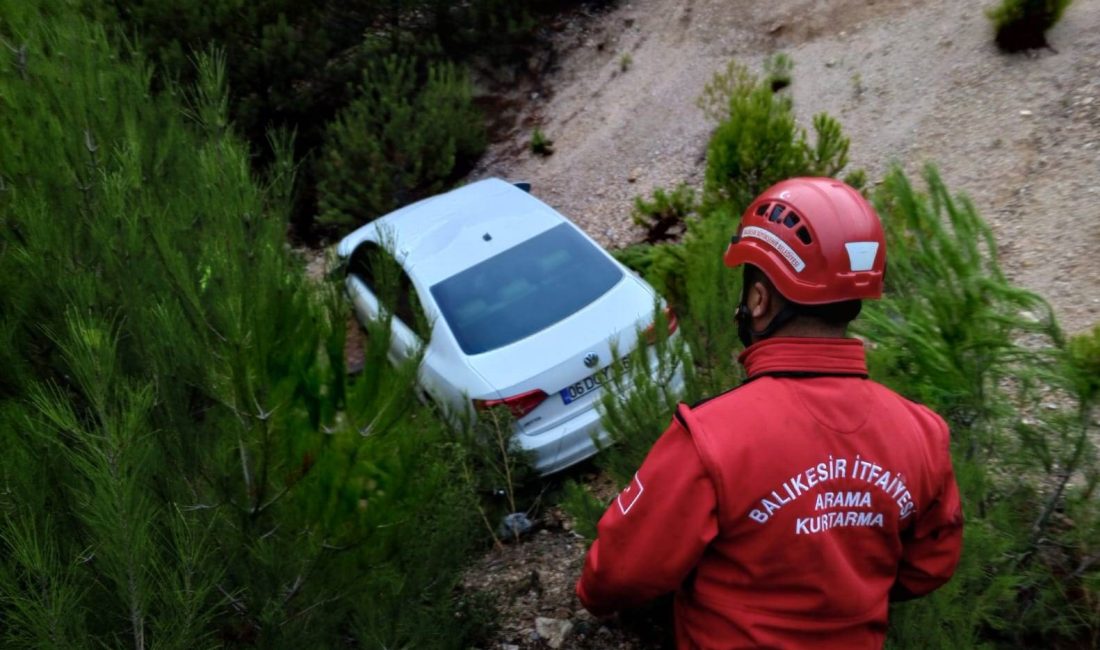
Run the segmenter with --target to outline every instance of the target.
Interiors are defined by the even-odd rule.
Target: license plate
[[[561,390],[560,393],[564,404],[568,405],[587,394],[596,390],[609,381],[611,377],[612,368],[610,366],[597,371],[591,375]],[[620,362],[621,367],[625,370],[629,368],[629,360],[625,356]]]

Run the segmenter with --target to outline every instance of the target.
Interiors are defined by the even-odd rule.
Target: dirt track
[[[925,161],[937,162],[950,188],[967,193],[994,227],[1003,262],[1013,279],[1049,298],[1068,331],[1080,331],[1100,321],[1100,230],[1100,0],[1077,0],[1049,36],[1055,50],[1007,57],[996,50],[982,4],[944,0],[781,0],[766,3],[749,0],[634,0],[596,18],[570,23],[559,36],[563,56],[555,70],[541,81],[551,92],[525,98],[526,121],[493,145],[475,174],[533,181],[536,194],[570,216],[606,246],[623,246],[640,238],[629,217],[632,197],[684,180],[701,185],[707,138],[712,127],[694,103],[705,82],[732,57],[758,70],[765,56],[785,50],[795,61],[793,95],[801,124],[823,110],[839,118],[852,140],[851,161],[879,179],[893,160],[916,172]],[[525,150],[533,122],[555,141],[556,154],[544,160]]]

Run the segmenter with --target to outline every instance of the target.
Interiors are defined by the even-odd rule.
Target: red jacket
[[[752,345],[741,357],[750,381],[738,388],[691,408],[681,404],[671,425],[654,446],[630,485],[617,497],[599,523],[598,538],[588,553],[576,593],[586,608],[599,616],[674,591],[679,648],[880,648],[885,640],[889,597],[905,598],[928,594],[951,578],[961,549],[962,511],[949,453],[949,432],[941,417],[868,379],[862,343],[854,339],[774,338]]]

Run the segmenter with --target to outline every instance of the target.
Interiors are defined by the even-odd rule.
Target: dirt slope
[[[1049,297],[1067,330],[1078,331],[1100,321],[1100,261],[1091,253],[1100,246],[1100,0],[1077,0],[1049,37],[1056,50],[1006,57],[995,50],[982,3],[947,0],[680,0],[636,0],[596,18],[572,23],[560,36],[560,65],[542,82],[551,92],[525,98],[526,121],[492,146],[473,177],[494,175],[533,181],[536,194],[567,214],[605,245],[621,247],[640,238],[629,217],[632,197],[683,180],[700,185],[710,125],[694,102],[709,77],[733,57],[758,70],[765,56],[784,50],[795,60],[793,94],[800,121],[806,125],[813,114],[824,110],[839,118],[852,140],[851,160],[879,179],[893,159],[915,172],[926,161],[937,162],[950,188],[968,193],[994,228],[1006,268],[1016,281]],[[556,154],[544,160],[525,151],[533,122],[555,141]]]

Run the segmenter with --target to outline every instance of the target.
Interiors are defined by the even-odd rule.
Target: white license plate
[[[560,393],[564,404],[568,405],[587,394],[596,390],[609,381],[611,378],[612,367],[608,366],[577,382],[561,390]],[[625,370],[629,369],[629,357],[625,357],[620,360],[621,367]]]

